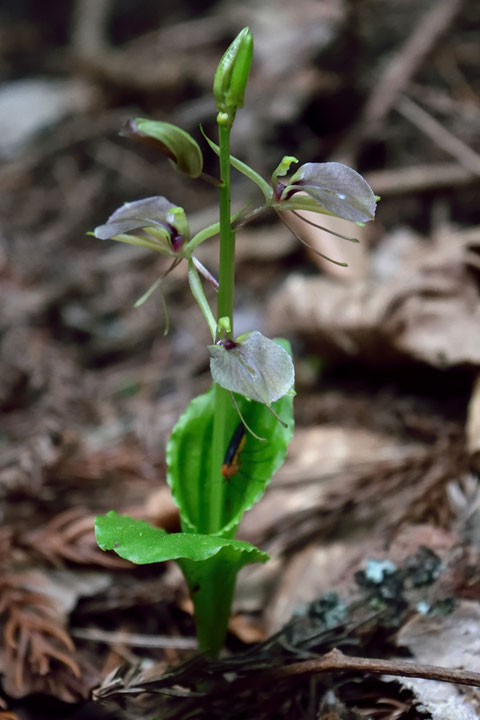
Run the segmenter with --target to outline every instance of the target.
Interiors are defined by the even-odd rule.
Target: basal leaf
[[[170,534],[143,521],[111,511],[95,519],[95,531],[98,544],[102,550],[114,550],[119,556],[136,564],[148,564],[170,560],[184,559],[197,563],[212,558],[221,552],[225,562],[235,563],[238,569],[247,563],[265,562],[269,556],[248,543],[217,536],[186,533],[174,533]]]

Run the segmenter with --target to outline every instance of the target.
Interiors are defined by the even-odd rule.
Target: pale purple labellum
[[[124,204],[111,215],[106,224],[97,227],[94,232],[95,236],[100,239],[109,239],[119,235],[149,227],[156,227],[161,231],[165,231],[165,237],[171,240],[174,251],[178,249],[174,245],[182,246],[183,242],[178,242],[180,235],[177,228],[172,223],[172,211],[178,207],[162,196],[156,196]]]
[[[287,201],[296,193],[301,191],[306,193],[316,201],[326,212],[343,219],[355,222],[368,222],[375,217],[376,201],[375,196],[370,186],[361,175],[354,170],[338,162],[328,162],[326,163],[306,163],[295,173],[282,193],[282,200]]]
[[[294,369],[291,357],[282,347],[257,331],[251,331],[240,342],[227,339],[223,343],[209,346],[211,375],[214,381],[226,389],[270,406],[275,401],[284,396],[292,388],[294,381]]]

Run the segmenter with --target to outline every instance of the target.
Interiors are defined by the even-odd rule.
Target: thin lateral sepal
[[[251,428],[247,423],[242,413],[241,412],[237,402],[233,394],[233,392],[229,391],[231,396],[232,402],[238,414],[241,421],[245,428],[249,433],[252,436],[256,439],[261,442],[268,442],[267,438],[263,438],[257,435]]]
[[[165,294],[162,287],[160,285],[160,294],[161,300],[164,310],[165,323],[164,332],[164,336],[167,336],[169,332],[170,326],[168,307],[167,304]]]
[[[341,239],[343,239],[353,243],[358,243],[360,242],[358,238],[352,237],[347,236],[327,228],[308,219],[301,215],[295,210],[291,210],[292,214],[307,224],[316,228],[324,231]]]
[[[163,280],[166,277],[179,265],[183,258],[175,258],[164,273],[160,276],[134,304],[134,308],[137,308],[144,304],[155,290],[160,287]]]
[[[134,304],[134,309],[141,307],[145,303],[158,287],[160,287],[164,276],[160,276],[160,277],[156,279],[143,295],[139,298],[137,300]]]
[[[284,428],[288,428],[288,424],[280,417],[272,407],[271,405],[265,405],[265,406]]]
[[[277,213],[281,221],[289,230],[294,236],[298,240],[310,250],[317,255],[330,262],[338,266],[343,267],[348,267],[348,263],[337,261],[330,257],[322,253],[314,248],[308,243],[299,235],[295,231],[287,222],[281,215],[278,211]]]
[[[134,308],[138,308],[145,303],[157,288],[159,289],[162,304],[164,311],[165,323],[164,332],[164,336],[168,335],[170,327],[169,314],[165,294],[162,287],[162,282],[165,277],[180,264],[182,258],[175,258],[167,269],[147,290],[134,304]]]
[[[168,308],[164,292],[162,286],[162,282],[164,275],[157,279],[139,299],[135,302],[134,307],[135,309],[138,308],[145,303],[157,288],[159,289],[162,304],[164,311],[165,323],[164,332],[164,336],[168,335],[170,327]]]

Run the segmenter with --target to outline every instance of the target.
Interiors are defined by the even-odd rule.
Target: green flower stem
[[[209,498],[208,503],[208,533],[216,533],[224,526],[224,513],[226,488],[224,479],[220,472],[223,463],[227,441],[225,433],[226,422],[228,415],[229,404],[231,400],[229,392],[215,383],[215,413],[214,417],[212,442],[210,454],[210,481],[208,485]]]
[[[202,581],[192,596],[195,608],[196,625],[200,651],[216,657],[221,649],[226,634],[236,576],[238,568],[228,571],[228,566],[221,562],[218,568],[214,557],[208,564],[209,571],[202,572]],[[217,320],[223,317],[229,318],[231,329],[233,325],[235,235],[231,227],[230,200],[229,128],[219,123],[220,145],[220,164],[222,185],[220,187],[220,260]],[[210,453],[209,476],[206,483],[205,502],[207,510],[207,525],[204,532],[211,534],[219,533],[224,524],[226,489],[220,471],[224,458],[226,443],[226,424],[231,401],[228,391],[215,384],[215,408]],[[186,573],[190,583],[190,575]]]
[[[199,652],[217,658],[223,646],[230,616],[236,579],[240,567],[230,559],[226,561],[222,553],[218,554],[200,563],[183,560],[179,563],[187,579],[194,607]]]
[[[231,202],[230,197],[230,128],[219,123],[220,151],[220,167],[222,184],[220,188],[220,260],[218,306],[217,318],[229,317],[233,334],[233,308],[234,286],[235,256],[235,235],[231,228],[230,211]]]
[[[273,201],[273,192],[272,188],[267,181],[249,166],[233,156],[230,156],[230,162],[232,166],[247,177],[259,187],[265,198],[267,205],[272,205]],[[220,151],[219,146],[210,139],[202,129],[202,134],[213,151],[218,155],[220,155]]]
[[[231,227],[230,210],[231,203],[230,196],[230,164],[229,160],[230,128],[219,123],[220,151],[220,167],[222,184],[220,188],[220,259],[217,319],[228,316],[233,333],[233,314],[235,255],[235,235]],[[225,430],[227,414],[231,400],[229,392],[217,385],[215,389],[216,399],[216,409],[214,418],[213,435],[212,439],[208,506],[209,510],[208,532],[213,533],[218,532],[223,525],[225,497],[225,489],[220,472],[224,457],[227,439]]]

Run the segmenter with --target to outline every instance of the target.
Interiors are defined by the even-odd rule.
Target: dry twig
[[[371,95],[364,109],[362,123],[364,128],[370,128],[370,132],[374,133],[380,123],[394,105],[397,98],[407,85],[422,64],[428,54],[451,23],[455,15],[460,8],[462,0],[443,0],[442,2],[434,1],[417,24],[414,30],[400,49],[392,57],[379,81],[375,85]]]
[[[455,158],[462,166],[476,175],[480,175],[480,155],[453,134],[422,108],[405,95],[399,99],[395,106],[396,110],[432,140],[436,145]]]
[[[132,647],[153,648],[170,648],[186,650],[197,649],[197,640],[193,637],[177,637],[150,635],[118,631],[114,632],[106,631],[94,628],[75,628],[70,630],[70,635],[84,640],[95,642],[101,642],[114,645],[121,644],[127,645]]]
[[[407,661],[347,656],[337,649],[334,649],[319,659],[305,661],[270,670],[258,676],[257,682],[261,683],[299,676],[335,672],[357,672],[381,675],[420,678],[476,687],[480,687],[480,673],[467,670],[452,669],[431,665],[425,665]],[[253,682],[250,677],[247,682]]]
[[[478,175],[465,167],[456,163],[449,162],[390,169],[371,172],[366,175],[366,179],[379,195],[383,197],[434,190],[444,188],[461,187],[478,181]]]
[[[406,88],[408,84],[420,67],[428,54],[451,23],[461,6],[462,0],[435,0],[416,25],[414,30],[399,49],[392,56],[379,79],[374,85],[358,122],[338,149],[336,154],[345,158],[355,154],[357,147],[364,138],[374,136],[378,131],[379,126],[395,104],[399,96]]]

